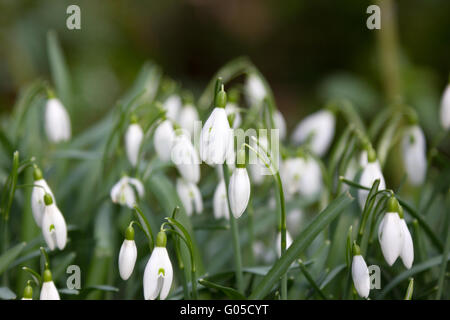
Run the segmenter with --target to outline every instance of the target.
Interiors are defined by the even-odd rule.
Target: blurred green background
[[[242,55],[248,56],[264,74],[273,88],[278,105],[287,119],[288,127],[292,128],[301,117],[319,107],[330,96],[343,95],[351,98],[368,116],[383,104],[383,81],[377,43],[377,32],[366,29],[366,8],[377,1],[229,0],[225,1],[205,0],[100,1],[46,0],[34,1],[0,0],[0,112],[10,112],[20,88],[38,78],[51,79],[46,48],[46,34],[49,29],[56,30],[64,51],[71,74],[79,112],[73,115],[75,133],[100,118],[132,82],[142,64],[149,59],[159,64],[167,74],[178,81],[183,86],[199,93],[216,70],[229,60]],[[400,74],[404,99],[419,111],[422,124],[430,134],[434,133],[440,96],[447,81],[450,68],[450,0],[404,0],[393,2],[397,19]],[[81,9],[81,30],[67,30],[66,25],[66,7],[71,4],[78,4]]]

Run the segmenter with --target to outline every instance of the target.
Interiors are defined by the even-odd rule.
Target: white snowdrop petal
[[[246,97],[250,106],[257,106],[262,103],[262,102],[266,96],[267,95],[265,87],[262,81],[258,76],[254,74],[250,74],[247,78],[246,80],[245,87]]]
[[[169,161],[171,157],[172,148],[175,137],[175,132],[171,123],[169,120],[164,120],[156,129],[154,135],[154,146],[159,158],[165,162]]]
[[[276,240],[276,249],[278,257],[282,256],[281,255],[281,232],[278,232]],[[286,250],[290,247],[293,241],[291,236],[289,232],[286,229]]]
[[[322,157],[326,152],[334,137],[335,125],[335,117],[333,113],[327,110],[322,110],[308,116],[301,121],[294,130],[292,137],[293,144],[300,145],[310,139],[310,146],[313,152]]]
[[[191,105],[187,105],[182,108],[182,109],[179,115],[179,123],[181,127],[185,129],[189,133],[190,137],[192,137],[194,133],[194,126],[196,121],[199,121],[199,116],[197,111],[195,107]]]
[[[174,121],[178,121],[179,112],[182,107],[182,103],[181,99],[178,95],[174,94],[171,94],[165,101],[163,105],[163,107],[166,111],[166,115],[168,119],[170,119]]]
[[[383,219],[384,221],[380,225],[381,229],[379,233],[379,239],[383,255],[387,263],[392,266],[400,254],[403,246],[403,234],[400,223],[400,218],[396,212],[387,212]]]
[[[53,281],[48,281],[43,283],[40,294],[40,300],[60,300],[60,297],[57,289]]]
[[[444,129],[445,130],[449,130],[450,128],[450,83],[446,88],[443,94],[441,102],[440,115],[440,121],[441,125]]]
[[[402,145],[403,161],[408,177],[408,178],[412,185],[422,185],[425,179],[427,166],[426,143],[425,137],[420,127],[416,125],[406,128],[402,141]]]
[[[369,162],[364,168],[361,175],[360,179],[359,184],[368,188],[371,188],[375,180],[380,179],[378,190],[382,190],[386,189],[385,181],[378,161],[373,162]],[[361,209],[362,207],[363,209],[369,192],[368,190],[358,189],[358,198]]]
[[[180,174],[184,179],[188,181],[196,184],[200,179],[200,161],[197,152],[191,142],[188,136],[183,133],[175,138],[174,145],[172,149],[172,156],[171,154],[172,161],[176,166]]]
[[[275,111],[273,114],[275,127],[279,130],[279,138],[282,140],[284,140],[286,136],[287,133],[286,122],[283,115],[282,114],[279,110],[275,110]]]
[[[213,205],[214,215],[216,219],[219,219],[223,217],[227,219],[229,219],[229,210],[228,203],[226,195],[226,188],[224,180],[220,180],[222,181],[217,185],[213,198]]]
[[[161,258],[161,262],[160,260],[161,265],[164,270],[163,282],[162,287],[160,293],[160,300],[164,300],[168,295],[171,288],[173,277],[173,270],[171,262],[167,252],[166,248],[162,248],[165,249],[162,251]]]
[[[248,204],[250,196],[250,182],[246,168],[236,168],[233,173],[230,179],[228,192],[229,191],[231,210],[235,218],[239,218],[245,210]]]
[[[134,168],[137,164],[140,147],[143,139],[144,134],[142,128],[138,124],[134,123],[128,126],[125,136],[125,141],[126,151],[128,159]]]
[[[48,139],[52,142],[56,143],[69,140],[71,136],[71,128],[70,119],[66,109],[62,104],[59,99],[55,98],[47,100],[45,114],[45,128]]]
[[[137,248],[134,240],[127,240],[125,239],[120,249],[118,262],[119,268],[119,274],[123,280],[127,280],[131,275],[134,269],[135,264],[137,256]]]
[[[45,208],[44,200],[43,200],[45,193],[49,193],[53,199],[55,199],[51,190],[48,185],[44,179],[35,180],[34,184],[37,186],[33,187],[31,199],[31,204],[33,216],[36,223],[40,228],[42,224],[42,219]]]
[[[224,108],[215,108],[207,120],[201,132],[200,139],[200,153],[201,159],[209,165],[224,164],[228,151],[229,145],[229,140],[232,139],[232,130],[229,125],[228,119]]]
[[[367,298],[370,292],[370,278],[368,269],[367,265],[365,261],[361,255],[354,255],[352,263],[352,277],[355,288],[358,293],[360,297]]]
[[[400,219],[400,224],[403,235],[403,245],[401,251],[400,256],[404,265],[409,270],[412,266],[414,258],[414,250],[413,241],[410,233],[406,223],[404,219]]]

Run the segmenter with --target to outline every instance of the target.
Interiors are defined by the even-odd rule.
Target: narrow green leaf
[[[246,297],[233,288],[223,286],[203,279],[199,279],[198,282],[202,285],[209,288],[216,289],[222,292],[228,297],[231,299],[236,300],[246,300]]]
[[[414,287],[414,278],[410,278],[409,284],[408,286],[404,300],[412,300],[412,298]]]
[[[298,262],[301,271],[307,280],[310,284],[323,300],[327,300],[327,298],[320,288],[319,286],[308,271],[301,260],[298,260]]]
[[[19,256],[26,244],[25,242],[22,242],[11,248],[0,256],[0,275],[6,270],[9,264],[10,264]]]
[[[332,201],[327,208],[320,213],[298,237],[293,242],[287,251],[276,262],[268,273],[257,286],[251,295],[249,299],[263,299],[270,291],[283,274],[287,271],[289,267],[309,245],[321,231],[325,230],[328,224],[336,218],[353,200],[349,193],[345,192]]]

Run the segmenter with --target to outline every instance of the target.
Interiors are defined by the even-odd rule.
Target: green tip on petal
[[[48,206],[52,204],[53,202],[52,196],[48,193],[47,192],[44,196],[44,202],[46,206]]]
[[[134,229],[131,225],[129,226],[128,226],[125,232],[125,239],[128,240],[134,240],[135,232],[134,233]]]
[[[43,277],[44,281],[44,282],[48,282],[52,281],[52,274],[50,270],[49,269],[45,269]]]
[[[393,196],[391,196],[388,201],[387,204],[387,212],[395,212],[399,213],[400,209],[399,210],[400,206],[397,199]]]
[[[34,180],[37,181],[43,179],[43,175],[42,172],[39,167],[35,166],[34,168],[33,177],[34,175]]]
[[[164,231],[160,231],[157,235],[156,242],[156,246],[159,247],[166,247],[167,239],[166,235]]]
[[[361,251],[359,246],[356,243],[356,241],[354,241],[352,250],[353,254],[353,256],[361,255]]]
[[[31,286],[28,283],[24,290],[23,297],[24,298],[28,299],[32,299],[33,294],[33,290]]]

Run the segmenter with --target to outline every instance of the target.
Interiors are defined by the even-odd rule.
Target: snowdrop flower
[[[222,86],[221,90],[217,95],[215,103],[216,106],[206,122],[201,132],[200,139],[200,155],[202,160],[210,165],[224,164],[229,148],[230,139],[233,139],[233,133],[230,127],[226,113],[224,108],[226,104],[226,94]]]
[[[41,290],[40,295],[40,300],[60,300],[60,297],[57,289],[52,279],[52,275],[50,270],[47,267],[44,272],[43,280],[44,280]]]
[[[135,264],[137,256],[137,250],[136,245],[134,239],[134,230],[131,224],[130,226],[127,227],[125,234],[125,239],[120,249],[118,261],[119,271],[120,275],[123,280],[127,280],[131,275],[133,271]]]
[[[448,84],[443,94],[441,102],[440,115],[440,120],[441,124],[445,131],[450,129],[450,84]]]
[[[299,157],[289,158],[283,161],[281,168],[280,173],[282,179],[283,187],[287,197],[289,197],[293,195],[299,191],[299,182],[302,175],[305,171],[305,162],[303,158]]]
[[[229,219],[229,209],[226,191],[226,188],[224,180],[221,180],[221,181],[216,188],[213,198],[213,202],[214,216],[217,219],[223,218]]]
[[[399,212],[400,211],[398,202],[395,197],[391,197],[388,201],[387,206],[387,212],[384,216],[379,226],[378,232],[378,236],[381,248],[386,261],[391,267],[402,252],[404,244],[404,235],[403,230],[400,219]]]
[[[327,151],[334,137],[335,125],[335,116],[330,110],[322,110],[308,116],[299,123],[292,134],[292,140],[295,145],[299,145],[308,142],[312,151],[319,156],[323,156]]]
[[[370,280],[369,271],[366,263],[360,252],[359,246],[354,243],[353,246],[352,274],[353,283],[356,290],[359,296],[363,298],[368,298],[370,290]]]
[[[27,284],[24,290],[23,296],[21,300],[32,300],[33,294],[33,290],[30,284],[30,282],[27,282]]]
[[[400,217],[401,215],[400,223],[400,227],[402,231],[403,235],[403,245],[400,254],[400,256],[404,265],[409,270],[412,266],[414,258],[414,250],[412,238],[402,213],[402,209],[400,206]]]
[[[359,184],[368,188],[371,188],[375,180],[379,179],[380,181],[378,189],[382,190],[386,189],[385,181],[382,173],[380,165],[376,157],[375,151],[371,147],[368,152],[368,162],[364,168],[360,177]],[[358,189],[358,198],[360,206],[363,210],[369,191],[368,190]]]
[[[180,110],[182,107],[182,103],[181,99],[178,95],[174,94],[171,94],[165,101],[163,105],[164,110],[166,110],[166,114],[167,118],[172,120],[173,121],[177,121]]]
[[[226,113],[228,118],[233,118],[232,127],[233,129],[237,129],[241,125],[242,119],[242,118],[239,111],[239,107],[233,102],[229,102],[226,104],[225,111]]]
[[[281,140],[284,140],[286,136],[287,131],[286,124],[284,117],[280,111],[279,110],[275,110],[275,111],[273,114],[275,129],[276,127],[279,131],[279,136]]]
[[[34,186],[32,191],[31,200],[31,206],[34,219],[37,225],[41,228],[42,222],[42,218],[45,210],[44,197],[45,194],[48,193],[54,198],[53,194],[51,190],[43,177],[41,170],[37,167],[35,167],[34,172]]]
[[[173,269],[166,247],[167,238],[163,230],[157,234],[156,245],[145,268],[143,282],[144,294],[145,300],[155,300],[159,294],[160,300],[164,300],[167,297],[171,287],[173,278]]]
[[[71,125],[69,115],[67,111],[59,99],[53,97],[48,100],[46,104],[45,119],[45,127],[46,133],[48,138],[51,142],[56,143],[69,140],[71,136]]]
[[[54,250],[57,246],[61,251],[65,247],[67,240],[67,228],[65,220],[62,214],[54,202],[52,197],[48,192],[43,197],[45,206],[44,213],[42,219],[42,230],[44,238],[50,250]]]
[[[156,129],[154,135],[154,146],[159,158],[163,161],[166,162],[170,160],[173,143],[176,135],[170,120],[164,120]]]
[[[259,135],[257,143],[255,139],[250,139],[250,145],[261,155],[264,160],[262,160],[253,152],[250,153],[250,163],[249,168],[252,181],[255,185],[260,185],[264,180],[265,176],[271,174],[270,169],[266,167],[266,163],[270,165],[271,161],[266,152],[269,150],[269,145],[267,137],[264,135]]]
[[[246,208],[248,204],[250,196],[250,182],[249,177],[247,171],[245,167],[245,150],[240,150],[238,154],[238,159],[236,167],[230,179],[228,191],[229,193],[231,210],[233,214],[236,219],[242,215]]]
[[[322,189],[323,184],[322,179],[322,173],[319,165],[313,157],[309,156],[301,156],[294,158],[288,159],[284,161],[281,172],[280,172],[283,179],[282,181],[286,187],[286,195],[289,197],[296,193],[308,198],[313,198],[317,196]]]
[[[203,210],[203,203],[201,194],[199,189],[196,184],[187,181],[183,179],[177,179],[176,186],[177,193],[185,209],[188,216],[190,216],[195,212],[200,214]]]
[[[191,104],[186,104],[182,109],[179,116],[179,123],[181,127],[188,131],[190,136],[192,137],[194,133],[195,125],[196,121],[199,121],[199,116],[196,108]]]
[[[140,148],[144,135],[143,131],[141,127],[137,122],[135,118],[133,118],[131,123],[128,128],[125,134],[125,141],[126,153],[129,161],[134,168],[137,164]]]
[[[183,130],[177,130],[177,135],[174,142],[171,154],[172,161],[176,166],[180,174],[184,179],[188,181],[196,184],[200,179],[200,161],[197,152],[191,142],[188,136],[184,133],[179,133]]]
[[[264,84],[260,77],[255,74],[249,74],[246,80],[245,86],[245,90],[247,99],[250,106],[258,105],[262,103],[267,94]]]
[[[137,190],[137,194],[141,199],[144,195],[144,187],[142,183],[137,179],[128,177],[129,176],[123,176],[112,188],[110,194],[113,203],[117,203],[121,205],[126,205],[130,208],[133,208],[136,202],[135,192],[133,187]]]
[[[276,249],[278,257],[281,257],[281,232],[278,232],[276,240]],[[290,247],[293,241],[288,231],[286,229],[286,250]]]
[[[408,178],[412,185],[422,185],[425,179],[427,166],[426,151],[426,143],[424,133],[418,125],[412,125],[406,129],[405,133],[402,140],[403,161],[406,171],[408,175]]]

